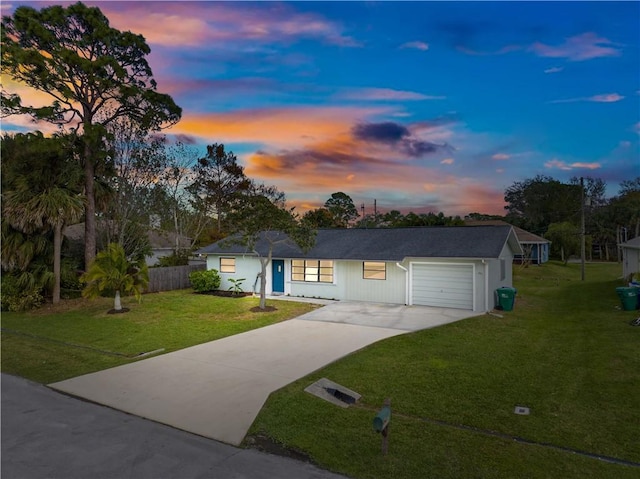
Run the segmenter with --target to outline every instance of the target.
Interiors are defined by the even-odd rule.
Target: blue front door
[[[272,293],[284,293],[284,260],[272,260]]]

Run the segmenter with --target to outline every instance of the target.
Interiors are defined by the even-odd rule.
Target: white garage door
[[[441,264],[428,264],[412,263],[411,304],[472,310],[473,306],[473,265]]]

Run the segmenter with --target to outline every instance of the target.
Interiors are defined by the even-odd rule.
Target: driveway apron
[[[425,320],[422,328],[416,326],[417,318],[407,320],[408,327],[401,327],[403,322],[381,321],[367,325],[371,312],[367,303],[351,303],[337,302],[291,320],[129,364],[48,385],[60,391],[186,431],[234,445],[240,444],[270,393],[335,361],[372,343],[413,330],[434,326],[433,320]],[[462,319],[458,316],[441,318],[441,324]],[[345,315],[351,318],[353,324],[345,320]],[[410,308],[395,311],[407,313]]]

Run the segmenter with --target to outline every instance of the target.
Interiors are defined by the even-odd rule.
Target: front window
[[[333,260],[292,260],[292,280],[295,281],[333,283]]]
[[[386,262],[371,262],[365,261],[363,264],[363,279],[382,280],[386,279]]]
[[[223,273],[235,273],[236,269],[235,260],[235,258],[220,258],[220,272]]]

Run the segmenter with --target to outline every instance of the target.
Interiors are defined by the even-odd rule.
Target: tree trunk
[[[88,271],[90,265],[95,258],[96,252],[96,211],[94,187],[95,166],[91,157],[91,150],[87,142],[84,149],[85,159],[84,173],[85,175],[85,191],[86,197],[85,220],[85,270]]]
[[[117,289],[115,293],[114,304],[114,309],[115,311],[119,311],[122,310],[121,300],[120,291],[118,290]]]
[[[62,233],[62,223],[58,222],[54,228],[54,247],[53,268],[54,276],[53,299],[53,303],[56,304],[60,302],[61,290],[61,255]]]
[[[179,226],[177,208],[174,208],[173,214],[174,218],[175,241],[175,245],[174,254],[177,256],[179,248]]]
[[[266,269],[269,262],[269,258],[265,259],[266,258],[260,258],[261,267],[260,282],[260,296],[259,309],[266,309]]]

